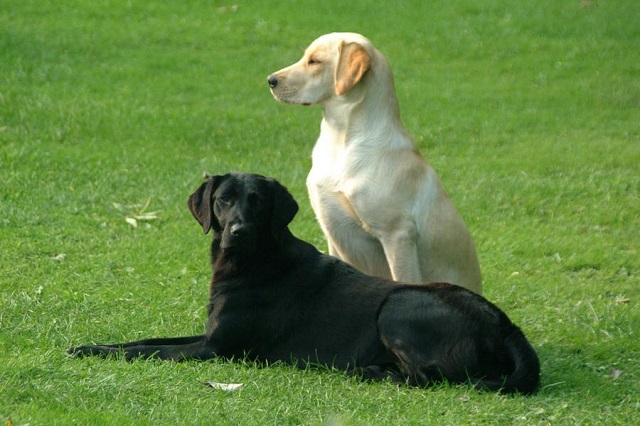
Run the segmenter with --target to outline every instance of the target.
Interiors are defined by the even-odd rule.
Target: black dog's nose
[[[268,78],[268,83],[270,88],[276,88],[278,84],[278,80],[276,76],[274,75],[270,75]]]
[[[231,235],[235,237],[241,236],[245,234],[247,230],[247,226],[242,224],[233,224],[230,228],[229,230]]]

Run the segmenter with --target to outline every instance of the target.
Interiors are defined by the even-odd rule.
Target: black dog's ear
[[[205,234],[213,227],[214,231],[219,229],[219,225],[213,213],[212,197],[213,193],[222,181],[223,176],[217,175],[219,176],[207,176],[207,181],[202,184],[188,199],[188,206],[192,214],[202,227]]]
[[[298,211],[298,204],[286,188],[277,181],[273,179],[270,179],[272,188],[273,199],[272,216],[272,222],[271,224],[273,236],[277,239],[279,238],[283,230],[293,219]]]

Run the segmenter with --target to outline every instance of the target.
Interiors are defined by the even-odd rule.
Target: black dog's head
[[[260,245],[273,240],[279,240],[281,236],[298,211],[298,205],[286,188],[276,180],[255,174],[230,173],[225,175],[211,176],[189,197],[188,206],[195,219],[201,224],[205,233],[212,229],[221,249],[230,252],[249,255],[253,254]]]

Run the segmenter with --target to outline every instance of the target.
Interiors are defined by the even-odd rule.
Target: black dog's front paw
[[[113,348],[108,347],[104,346],[80,346],[67,349],[66,353],[71,356],[77,358],[81,358],[91,356],[96,356],[105,357],[110,354],[118,351]]]

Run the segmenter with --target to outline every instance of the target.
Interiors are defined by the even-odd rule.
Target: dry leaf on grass
[[[239,389],[245,385],[241,383],[223,383],[207,381],[202,383],[206,386],[208,386],[217,389],[227,391],[234,391]]]
[[[146,211],[151,202],[151,198],[148,198],[145,204],[129,204],[129,205],[113,202],[112,204],[115,209],[125,216],[125,221],[134,228],[138,228],[138,221],[152,221],[158,219],[158,215],[161,211]]]

